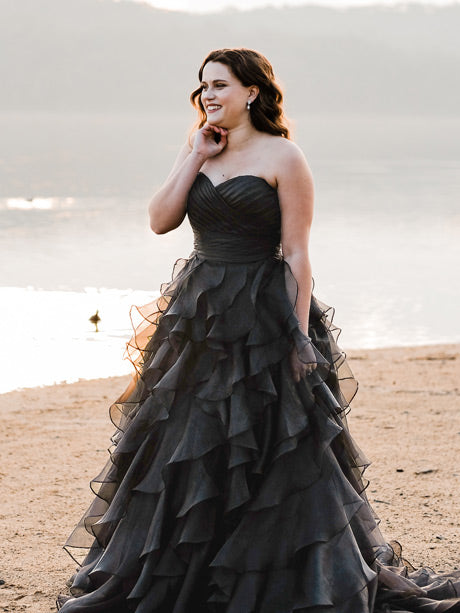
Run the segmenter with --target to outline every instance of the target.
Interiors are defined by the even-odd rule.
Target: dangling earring
[[[250,111],[250,107],[251,103],[248,99],[247,106],[247,110]]]

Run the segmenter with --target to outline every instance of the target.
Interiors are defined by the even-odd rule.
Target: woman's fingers
[[[310,374],[317,368],[317,362],[306,363],[302,362],[299,358],[296,351],[294,350],[291,355],[291,366],[293,377],[297,384],[301,379]]]
[[[223,150],[227,143],[227,138],[228,130],[211,124],[206,123],[197,133],[194,145],[194,149],[205,155],[206,159],[209,157],[213,157],[219,154]],[[218,134],[220,138],[216,138],[216,134]]]
[[[221,138],[220,143],[222,146],[222,150],[227,144],[227,132],[223,133],[221,133]]]
[[[227,135],[228,131],[227,129],[211,124],[205,124],[202,129],[208,128],[217,133],[221,134],[222,136]]]
[[[303,367],[300,372],[301,373],[301,377],[304,377],[312,372],[316,369],[316,365],[307,365]]]

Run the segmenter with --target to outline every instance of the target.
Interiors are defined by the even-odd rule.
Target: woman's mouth
[[[212,113],[217,111],[221,109],[221,107],[220,105],[216,105],[212,104],[214,105],[208,105],[206,111],[207,109],[207,113]]]

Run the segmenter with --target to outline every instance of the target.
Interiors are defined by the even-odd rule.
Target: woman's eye
[[[227,85],[223,83],[217,83],[216,85],[215,83],[215,87],[224,87]],[[202,90],[208,89],[208,85],[202,84],[201,85]]]

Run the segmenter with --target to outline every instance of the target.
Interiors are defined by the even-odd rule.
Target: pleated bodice
[[[187,205],[188,216],[194,233],[195,251],[207,259],[231,262],[249,262],[279,255],[281,216],[277,191],[262,178],[254,175],[243,175],[234,177],[215,186],[205,174],[199,172],[190,192]]]

